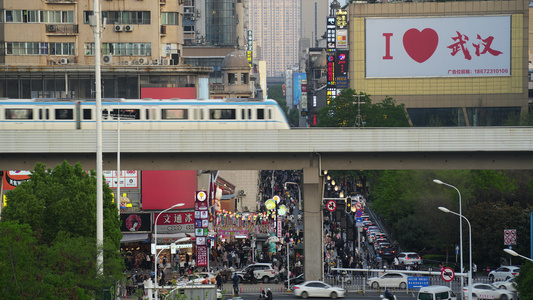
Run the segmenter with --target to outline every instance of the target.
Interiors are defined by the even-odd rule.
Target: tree
[[[405,127],[409,126],[408,119],[404,104],[397,105],[394,99],[388,97],[384,99],[379,103],[373,104],[369,94],[361,92],[358,95],[354,89],[344,89],[336,98],[332,99],[328,105],[320,109],[318,113],[318,127],[355,127],[359,109],[364,123],[364,127]],[[360,96],[359,105],[356,95]]]
[[[517,285],[517,289],[520,294],[520,299],[533,299],[533,263],[526,261],[524,265],[520,269],[519,275],[516,277],[515,281]]]
[[[120,222],[116,205],[112,203],[112,194],[110,188],[105,184],[103,193],[104,223],[104,276],[98,277],[95,263],[97,254],[96,241],[96,177],[94,171],[88,172],[84,171],[79,163],[71,167],[66,161],[51,170],[39,162],[35,167],[29,180],[21,184],[14,190],[6,194],[7,204],[2,213],[2,222],[7,224],[4,230],[13,230],[14,222],[22,224],[30,229],[31,236],[24,235],[20,242],[29,246],[35,244],[34,256],[38,258],[40,263],[30,266],[15,263],[12,275],[15,276],[19,269],[23,268],[33,275],[26,278],[24,283],[30,291],[36,283],[36,278],[43,278],[42,290],[53,295],[57,298],[65,297],[72,298],[92,298],[109,279],[122,279],[123,263],[119,253],[121,235]]]

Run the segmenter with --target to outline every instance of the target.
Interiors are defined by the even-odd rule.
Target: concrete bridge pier
[[[305,280],[323,280],[323,237],[323,215],[322,210],[323,180],[323,176],[320,176],[321,170],[316,166],[303,168],[303,198],[306,201],[302,201],[303,205],[304,239],[304,258]]]

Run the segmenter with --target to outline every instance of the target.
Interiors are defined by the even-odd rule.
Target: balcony
[[[167,26],[165,25],[161,25],[160,34],[162,36],[166,36],[167,32]]]
[[[78,25],[76,24],[46,24],[45,26],[46,30],[46,34],[49,36],[67,36],[78,35]]]
[[[46,0],[44,1],[48,4],[75,4],[79,1],[77,0]]]

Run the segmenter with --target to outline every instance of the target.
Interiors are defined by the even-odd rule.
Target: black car
[[[305,282],[304,275],[303,273],[299,275],[290,279],[290,280],[291,290],[293,286]],[[288,287],[288,280],[285,280],[284,283],[284,285],[287,289]]]
[[[396,252],[395,252],[394,248],[390,247],[382,247],[381,249],[380,247],[379,254],[380,256],[386,259],[392,258],[396,256]]]

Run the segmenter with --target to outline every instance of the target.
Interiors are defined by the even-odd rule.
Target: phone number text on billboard
[[[511,70],[511,16],[507,15],[424,18],[366,18],[365,23],[365,52],[366,78],[430,77],[468,77],[491,76],[510,76]]]

